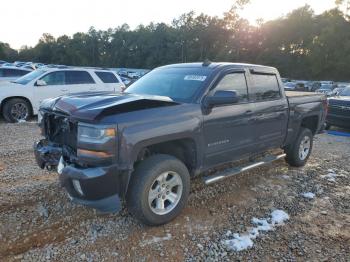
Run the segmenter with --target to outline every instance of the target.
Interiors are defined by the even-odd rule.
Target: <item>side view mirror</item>
[[[210,96],[205,99],[205,102],[206,106],[211,107],[221,105],[227,105],[237,103],[239,100],[236,91],[232,90],[224,91],[226,90],[219,90],[215,92],[213,96]]]
[[[43,80],[37,80],[36,82],[36,86],[45,86],[48,84]]]

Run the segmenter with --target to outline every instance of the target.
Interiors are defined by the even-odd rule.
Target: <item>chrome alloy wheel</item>
[[[29,113],[28,110],[27,106],[23,103],[15,103],[17,104],[13,104],[11,108],[10,113],[14,120],[19,121],[27,119]]]
[[[183,187],[183,183],[181,177],[177,173],[172,171],[168,171],[161,174],[154,180],[148,194],[148,202],[151,209],[155,214],[160,215],[164,215],[172,211],[176,207],[180,200],[182,195]]]
[[[306,136],[301,140],[301,142],[299,148],[299,156],[300,160],[305,160],[309,153],[311,144],[310,137]]]

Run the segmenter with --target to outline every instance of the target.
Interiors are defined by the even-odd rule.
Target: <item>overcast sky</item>
[[[0,41],[8,43],[13,47],[17,49],[24,45],[34,46],[43,33],[50,33],[56,37],[64,34],[71,35],[78,31],[82,32],[86,32],[90,26],[100,29],[114,28],[124,23],[128,23],[133,28],[140,24],[147,24],[152,21],[169,23],[175,18],[182,14],[193,10],[197,13],[203,13],[220,16],[231,7],[234,0],[218,0],[214,1],[202,0],[121,0],[101,0],[97,1],[87,0],[1,0],[1,9]],[[251,3],[242,11],[241,15],[254,23],[258,18],[262,18],[266,21],[284,15],[290,11],[307,3],[318,13],[320,13],[327,9],[334,7],[334,0],[251,0]]]

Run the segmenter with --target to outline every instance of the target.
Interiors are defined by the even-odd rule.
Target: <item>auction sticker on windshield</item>
[[[184,78],[184,80],[200,81],[204,81],[206,78],[206,76],[200,75],[186,75]]]

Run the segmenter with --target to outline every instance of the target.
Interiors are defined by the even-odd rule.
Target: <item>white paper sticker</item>
[[[186,75],[184,78],[184,80],[200,81],[204,81],[206,78],[206,76],[200,75]]]

